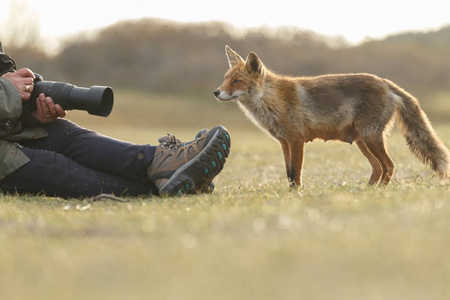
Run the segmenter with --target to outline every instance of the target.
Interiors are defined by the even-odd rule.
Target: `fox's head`
[[[225,49],[230,68],[225,75],[224,83],[214,91],[214,94],[217,99],[221,101],[229,101],[234,100],[244,102],[248,101],[256,96],[261,96],[265,75],[266,77],[266,69],[261,61],[254,52],[250,52],[245,61],[235,52],[227,45]]]

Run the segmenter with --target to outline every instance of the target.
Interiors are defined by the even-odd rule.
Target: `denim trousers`
[[[115,139],[81,127],[74,123],[65,119],[59,119],[41,126],[48,132],[48,137],[20,141],[20,149],[31,161],[0,181],[0,188],[3,193],[38,194],[67,198],[91,197],[103,193],[114,194],[118,196],[134,196],[158,194],[157,188],[147,177],[146,170],[152,161],[156,150],[156,146],[134,144]]]

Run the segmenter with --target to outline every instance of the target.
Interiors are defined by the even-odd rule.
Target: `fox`
[[[420,108],[418,100],[406,91],[391,81],[369,73],[331,74],[316,76],[303,76],[299,77],[280,75],[268,69],[254,52],[250,52],[245,60],[227,45],[225,50],[229,66],[222,84],[213,93],[217,100],[223,102],[234,101],[254,124],[278,141],[282,149],[288,180],[291,187],[302,187],[302,170],[304,159],[304,144],[316,139],[329,140],[336,140],[352,144],[354,141],[373,169],[367,185],[387,186],[394,175],[394,163],[387,151],[386,140],[397,116],[399,126],[409,148],[416,157],[438,174],[443,181],[450,178],[450,152],[437,135],[424,111]]]

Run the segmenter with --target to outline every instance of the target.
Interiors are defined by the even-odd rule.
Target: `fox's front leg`
[[[289,147],[290,159],[290,171],[288,175],[291,187],[302,187],[302,169],[304,154],[304,139],[301,135],[291,139],[288,143]]]
[[[287,177],[290,178],[291,170],[291,159],[290,155],[289,144],[287,140],[283,139],[279,139],[279,140],[282,150],[285,162]]]

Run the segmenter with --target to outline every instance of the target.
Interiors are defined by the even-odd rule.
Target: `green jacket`
[[[21,151],[19,146],[15,143],[25,139],[32,139],[44,137],[48,135],[44,129],[40,127],[23,127],[21,122],[22,112],[22,102],[18,92],[13,84],[8,79],[0,79],[0,180],[4,179],[5,177],[30,161],[30,159]]]

